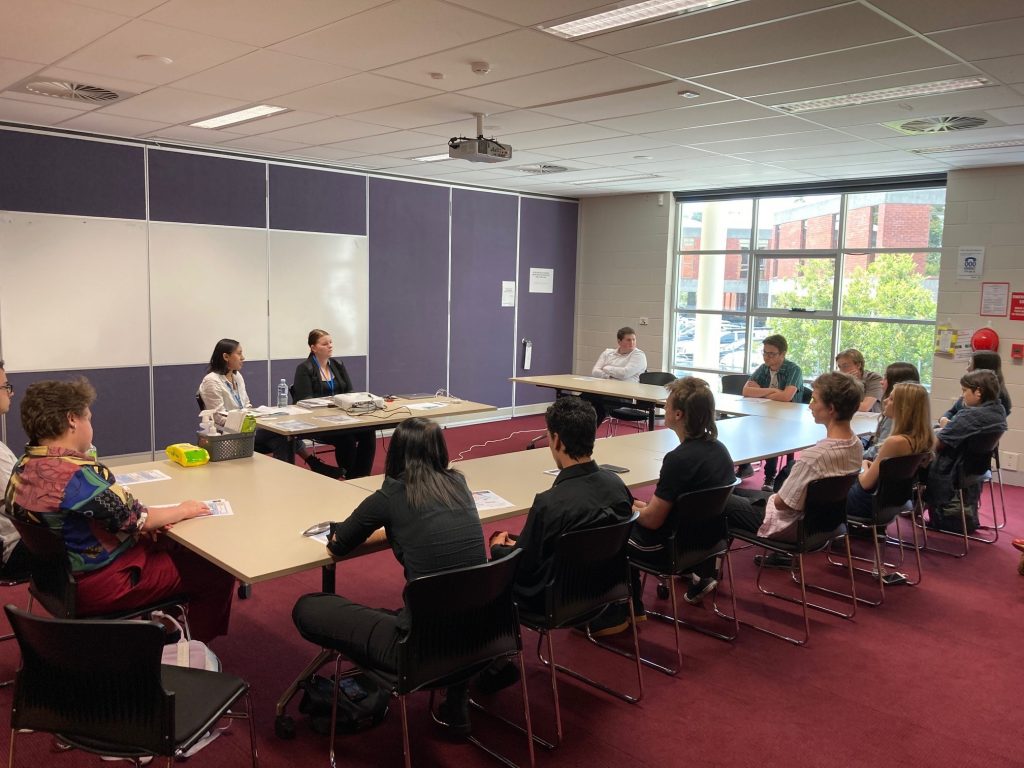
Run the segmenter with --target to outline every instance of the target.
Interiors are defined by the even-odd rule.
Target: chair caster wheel
[[[285,740],[294,739],[296,733],[295,720],[289,715],[283,714],[276,717],[274,726],[275,734],[278,738]]]
[[[237,590],[237,594],[239,599],[249,599],[252,594],[252,583],[239,583]]]
[[[656,588],[656,592],[657,596],[661,599],[668,599],[670,596],[670,591],[668,585],[664,583],[658,583]]]

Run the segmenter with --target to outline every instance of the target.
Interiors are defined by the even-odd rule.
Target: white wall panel
[[[270,275],[270,355],[274,359],[303,357],[308,354],[306,339],[311,328],[323,328],[332,334],[336,356],[364,356],[368,350],[369,283],[368,278],[368,239],[364,236],[324,234],[287,231],[271,231],[269,235]]]
[[[267,234],[265,230],[151,222],[150,227],[150,251],[152,306],[153,362],[157,365],[193,363],[208,361],[216,341],[225,337],[240,340],[247,358],[266,359],[268,331],[267,304]]]
[[[149,365],[148,296],[145,222],[25,213],[2,212],[0,218],[0,330],[8,370],[54,370]]]

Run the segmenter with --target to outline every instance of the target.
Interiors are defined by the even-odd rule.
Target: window
[[[799,363],[807,380],[833,368],[834,355],[843,348],[856,347],[865,355],[868,369],[882,373],[889,363],[901,360],[916,364],[927,386],[931,380],[932,354],[946,189],[932,187],[916,189],[684,202],[679,205],[675,300],[676,336],[674,360],[676,373],[693,372],[714,380],[719,374],[752,371],[761,361],[761,341],[771,333],[782,333],[790,344],[787,358]]]

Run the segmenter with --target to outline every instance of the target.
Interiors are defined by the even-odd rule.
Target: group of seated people
[[[186,595],[193,635],[205,641],[227,632],[233,589],[231,574],[159,535],[175,522],[209,513],[204,503],[190,500],[169,508],[147,508],[116,482],[112,471],[87,453],[93,438],[90,407],[97,393],[84,378],[73,381],[39,381],[28,387],[21,405],[21,420],[29,441],[25,455],[12,466],[5,496],[5,515],[20,524],[45,526],[64,542],[77,586],[79,612],[85,616],[143,605],[171,595]],[[933,510],[953,494],[947,483],[961,447],[970,435],[1005,431],[1009,402],[996,357],[976,355],[961,382],[962,396],[933,435],[927,396],[912,365],[896,362],[867,396],[862,359],[848,351],[837,357],[852,362],[853,370],[825,373],[813,381],[809,410],[827,437],[800,453],[776,491],[736,489],[725,507],[729,526],[772,539],[791,540],[803,513],[808,485],[815,479],[864,470],[850,492],[850,508],[863,509],[878,481],[878,464],[886,458],[934,450],[926,497]],[[677,434],[680,444],[664,457],[659,479],[649,501],[635,500],[618,475],[599,467],[593,460],[597,421],[593,406],[576,396],[560,397],[544,414],[550,451],[560,471],[551,489],[537,495],[519,535],[500,530],[489,539],[491,558],[523,550],[515,587],[516,600],[535,607],[551,574],[556,543],[564,532],[639,517],[629,540],[630,557],[638,563],[656,557],[671,535],[673,505],[680,494],[733,484],[736,471],[727,447],[717,440],[715,397],[705,380],[687,376],[667,386],[665,425]],[[462,473],[452,468],[440,426],[426,419],[411,418],[398,425],[388,449],[383,487],[365,499],[346,520],[332,525],[327,548],[340,558],[382,529],[407,578],[482,563],[488,558],[479,517]],[[366,607],[338,595],[319,593],[299,598],[292,615],[300,635],[317,645],[337,649],[355,661],[395,671],[397,644],[408,630],[407,612]],[[220,341],[200,390],[205,405],[219,410],[227,402],[249,405],[240,371],[244,357],[237,341]],[[324,331],[310,333],[310,356],[296,371],[295,396],[342,391],[352,385],[341,364],[331,359],[331,339]],[[768,390],[767,396],[803,386],[800,371],[785,368],[785,339],[766,338],[765,365],[752,374],[752,392]],[[455,735],[470,733],[467,685],[451,686],[439,716]],[[721,564],[710,561],[695,569],[684,599],[695,605],[716,589]],[[865,447],[850,426],[855,412],[876,407],[883,413],[876,433]],[[590,625],[593,635],[613,634],[628,627],[629,609],[607,611]],[[519,674],[512,665],[487,670],[475,684],[485,693],[512,684]],[[0,362],[0,413],[8,410],[13,393]],[[791,567],[785,556],[762,557],[760,565]],[[640,591],[635,585],[635,617],[644,617]],[[0,449],[0,470],[6,470],[14,455]],[[339,439],[336,451],[360,449]]]
[[[197,394],[204,408],[214,412],[214,421],[219,426],[224,425],[227,411],[252,408],[241,371],[245,359],[240,342],[225,338],[218,341],[211,356],[208,372],[201,382]],[[307,399],[350,393],[353,389],[352,382],[342,361],[333,357],[333,339],[327,331],[314,328],[308,335],[309,356],[297,366],[291,388],[293,399],[297,402]],[[375,456],[376,431],[371,428],[332,431],[308,435],[316,442],[333,446],[337,466],[326,464],[302,443],[297,450],[312,470],[332,477],[352,479],[370,474]],[[257,452],[270,453],[277,459],[291,462],[293,449],[288,437],[257,427],[254,448]]]

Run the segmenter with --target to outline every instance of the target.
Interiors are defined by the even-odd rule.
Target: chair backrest
[[[634,512],[629,519],[608,525],[570,531],[562,534],[555,546],[551,574],[544,591],[546,624],[551,628],[576,626],[590,619],[606,605],[626,598],[630,593],[630,584],[628,558],[628,540],[638,513]]]
[[[1003,430],[973,435],[964,441],[958,466],[958,487],[966,487],[977,482],[979,478],[991,469],[992,456],[1003,434]]]
[[[680,566],[695,564],[704,560],[728,546],[728,529],[725,506],[732,491],[741,481],[737,478],[732,484],[680,494],[674,503],[668,521],[671,528],[668,547],[671,571],[676,572]]]
[[[644,372],[639,375],[639,383],[643,384],[660,385],[666,385],[677,379],[674,375],[668,372]]]
[[[404,595],[411,622],[410,633],[399,643],[397,692],[402,693],[444,686],[448,681],[459,682],[480,671],[494,659],[515,654],[521,647],[519,622],[513,598],[514,577],[521,551],[515,550],[508,556],[480,565],[449,570],[413,579],[406,585]]]
[[[798,526],[797,541],[806,551],[821,548],[846,523],[846,500],[850,488],[859,475],[859,471],[848,474],[817,479],[808,484],[803,518]]]
[[[205,405],[203,401],[202,397],[198,392],[195,396],[196,401],[200,412],[205,410]]]
[[[876,524],[888,524],[905,508],[907,503],[913,500],[919,469],[929,461],[932,455],[930,451],[902,456],[886,458],[880,462],[878,479],[873,500],[873,519]]]
[[[30,585],[30,591],[34,598],[41,603],[48,613],[59,618],[72,619],[77,616],[77,585],[71,572],[69,559],[63,539],[44,525],[11,520],[33,558]]]
[[[813,397],[813,391],[811,388],[804,386],[799,394],[800,398],[799,402],[803,404],[809,404]]]
[[[160,668],[164,630],[155,622],[65,620],[36,616],[9,605],[4,607],[21,651],[22,664],[16,675],[11,716],[11,728],[65,734],[69,739],[102,742],[164,755],[173,753],[174,715],[174,694],[163,690]]]
[[[749,380],[749,376],[742,374],[727,374],[721,376],[721,389],[724,394],[741,395],[745,383]]]

